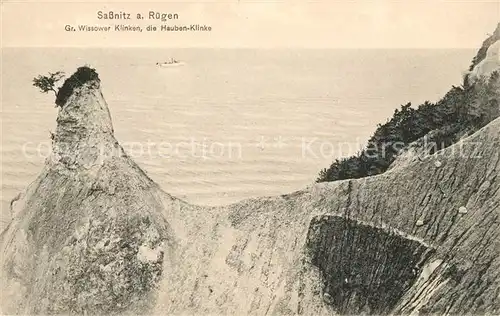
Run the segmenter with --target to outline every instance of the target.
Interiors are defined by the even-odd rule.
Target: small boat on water
[[[180,66],[184,65],[184,63],[178,60],[172,58],[168,61],[166,61],[161,63],[157,62],[156,65],[160,67],[167,67]]]

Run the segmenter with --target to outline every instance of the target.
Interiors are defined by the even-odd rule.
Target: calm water
[[[199,49],[172,50],[158,49],[11,49],[2,51],[2,187],[2,206],[7,205],[11,198],[36,178],[50,147],[49,130],[54,130],[57,111],[53,106],[53,95],[42,94],[30,84],[35,75],[60,70],[71,73],[79,66],[87,63],[97,69],[103,82],[103,92],[111,110],[116,137],[150,176],[168,192],[192,202],[202,204],[223,204],[254,196],[279,194],[299,189],[313,182],[321,169],[328,166],[334,158],[357,150],[373,131],[377,123],[384,122],[400,104],[410,101],[416,103],[440,98],[453,84],[460,84],[462,74],[475,52],[464,50],[447,51],[439,50],[234,50]],[[185,61],[184,67],[158,68],[155,63],[171,57]]]

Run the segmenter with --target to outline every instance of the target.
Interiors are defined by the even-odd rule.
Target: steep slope
[[[475,66],[469,74],[469,78],[471,82],[475,81],[479,78],[483,76],[489,76],[496,70],[500,67],[500,39],[489,46],[486,52],[485,58],[479,63]]]
[[[253,199],[220,208],[192,206],[165,193],[125,154],[115,138],[107,105],[101,93],[99,80],[91,80],[75,88],[60,109],[52,154],[38,177],[13,204],[14,218],[1,236],[1,310],[5,314],[266,314],[403,313],[498,314],[500,310],[500,203],[499,166],[500,120],[496,120],[473,135],[444,150],[373,177],[319,184],[288,195]]]
[[[53,151],[37,179],[28,187],[19,200],[12,202],[14,218],[2,235],[2,264],[5,269],[0,282],[6,286],[3,292],[2,310],[9,313],[46,314],[71,311],[76,313],[119,312],[126,308],[139,311],[146,310],[150,303],[151,290],[161,277],[163,262],[169,260],[169,252],[174,245],[169,226],[162,215],[163,207],[156,199],[157,185],[147,177],[141,169],[126,156],[113,135],[113,129],[107,105],[101,93],[99,80],[92,80],[75,89],[60,111],[57,120],[58,125],[53,142]]]
[[[180,254],[181,269],[172,274],[166,274],[159,301],[165,304],[158,307],[158,312],[206,314],[310,314],[357,313],[384,314],[388,313],[493,314],[500,312],[500,219],[500,187],[498,179],[499,161],[500,120],[496,120],[487,127],[458,144],[405,167],[374,177],[321,184],[289,195],[249,200],[229,206],[219,214],[227,213],[229,222],[218,220],[195,232],[199,235],[186,253]],[[186,261],[193,267],[186,273]]]
[[[376,130],[368,140],[366,146],[353,156],[335,159],[329,167],[320,171],[316,182],[334,181],[371,176],[383,173],[390,169],[398,166],[406,160],[413,159],[420,152],[440,150],[457,142],[460,138],[470,135],[500,116],[500,108],[498,101],[500,94],[500,22],[495,31],[483,43],[461,85],[452,87],[440,100],[434,103],[427,101],[417,106],[408,103],[395,110],[393,115],[384,123],[378,124]]]

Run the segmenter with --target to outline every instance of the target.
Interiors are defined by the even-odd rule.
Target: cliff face
[[[220,220],[197,240],[211,247],[203,249],[204,257],[189,276],[178,284],[171,280],[165,283],[172,285],[165,296],[173,299],[161,311],[195,313],[308,314],[349,313],[363,312],[374,314],[386,313],[495,314],[500,311],[499,289],[500,253],[500,186],[498,181],[500,120],[496,120],[473,136],[443,151],[406,166],[375,177],[321,184],[290,195],[250,200],[227,207],[229,224]],[[181,262],[185,263],[192,255],[187,255]]]
[[[473,71],[475,67],[483,61],[488,55],[488,51],[492,45],[499,41],[500,41],[500,23],[498,23],[496,28],[492,34],[482,43],[481,47],[476,55],[473,59],[472,63],[469,69],[471,71]]]
[[[401,313],[500,314],[500,195],[499,168],[500,119],[496,120],[473,135],[444,150],[415,161],[409,161],[379,176],[318,184],[292,194],[248,200],[219,208],[192,206],[165,193],[126,155],[114,137],[110,116],[97,79],[75,89],[60,110],[52,154],[38,177],[13,204],[13,219],[1,236],[1,309],[3,314],[270,314]]]
[[[3,313],[46,314],[72,311],[76,313],[119,312],[129,309],[140,311],[146,309],[150,304],[151,291],[161,277],[163,262],[168,261],[169,253],[174,245],[171,229],[162,214],[163,205],[156,199],[155,192],[159,189],[134,162],[128,159],[115,139],[108,109],[99,87],[99,81],[92,81],[75,90],[59,113],[57,120],[58,124],[53,144],[53,151],[37,179],[28,187],[19,200],[12,202],[14,218],[2,235],[2,284],[6,286],[3,291],[2,307]]]
[[[399,313],[422,312],[459,314],[470,313],[477,314],[498,313],[500,307],[499,294],[500,248],[499,229],[500,198],[498,178],[499,156],[498,146],[500,121],[496,120],[474,135],[447,149],[406,166],[388,172],[381,176],[332,184],[318,189],[321,193],[314,209],[341,215],[357,222],[361,221],[372,225],[389,227],[423,242],[430,254],[428,259],[420,255],[406,262],[415,267],[418,276],[413,282],[409,276],[410,287],[392,308],[393,312]],[[385,269],[394,259],[390,246],[383,251],[388,258],[379,265],[380,260],[374,260],[374,269]],[[395,283],[387,284],[386,291],[392,290],[402,278],[396,275],[400,269],[392,271]],[[379,238],[369,238],[366,242],[372,242],[371,249],[380,249]],[[346,266],[365,265],[366,261],[350,261]],[[343,234],[354,234],[348,227]],[[364,275],[371,279],[377,276],[368,274]],[[397,251],[404,257],[405,251]],[[412,252],[418,254],[422,250]]]
[[[473,83],[482,77],[486,77],[491,75],[495,71],[499,69],[500,65],[500,22],[497,27],[493,33],[484,41],[481,47],[478,52],[474,58],[469,70],[470,71],[465,78],[465,82]]]

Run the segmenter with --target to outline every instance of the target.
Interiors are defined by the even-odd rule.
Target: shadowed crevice
[[[376,227],[342,217],[326,215],[313,218],[309,229],[306,247],[313,265],[317,266],[321,272],[323,283],[323,298],[326,303],[332,305],[336,311],[343,314],[348,313],[388,314],[395,307],[405,292],[409,290],[418,278],[426,261],[434,252],[433,248],[418,240],[408,237],[389,229]]]

